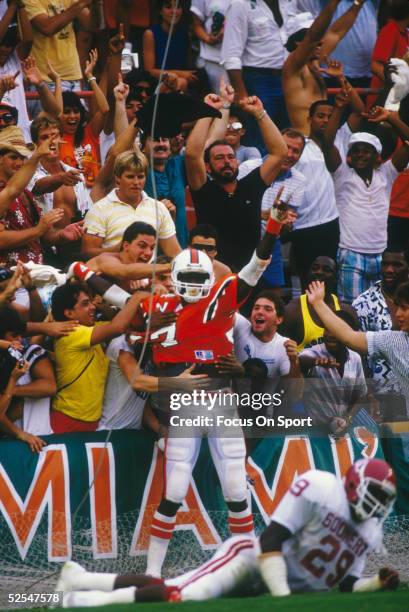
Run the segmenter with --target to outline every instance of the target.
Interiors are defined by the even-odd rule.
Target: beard
[[[214,180],[223,184],[230,183],[235,181],[237,177],[239,172],[238,168],[234,169],[232,169],[232,172],[228,174],[224,174],[224,171],[220,172],[216,171],[213,169],[211,169],[211,175]]]

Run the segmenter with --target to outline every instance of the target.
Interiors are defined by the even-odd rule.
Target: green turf
[[[409,612],[409,590],[399,590],[395,592],[390,592],[359,594],[345,594],[335,593],[299,595],[295,595],[285,598],[276,599],[266,596],[254,598],[227,598],[204,602],[191,602],[168,604],[161,603],[137,604],[137,612],[157,612],[162,611],[169,605],[181,612],[246,612],[250,610],[257,612],[403,612]],[[101,612],[136,612],[135,604],[118,605],[114,605],[95,608],[66,608],[71,612],[90,612],[91,610]]]

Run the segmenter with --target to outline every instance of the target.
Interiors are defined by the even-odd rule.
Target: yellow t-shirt
[[[60,75],[63,80],[80,80],[82,76],[76,43],[76,39],[72,21],[61,30],[52,36],[48,37],[44,35],[38,30],[33,27],[33,43],[31,53],[35,58],[38,67],[45,81],[51,81],[48,75],[47,58],[53,67]],[[74,3],[74,0],[24,0],[25,7],[30,21],[35,17],[42,14],[52,17],[62,13]]]
[[[57,393],[52,403],[52,408],[65,414],[70,417],[84,421],[97,421],[101,416],[105,385],[108,372],[109,361],[100,345],[90,346],[93,327],[79,326],[69,335],[56,340],[54,346],[56,367]]]

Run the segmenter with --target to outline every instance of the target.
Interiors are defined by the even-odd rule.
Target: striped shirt
[[[141,202],[135,207],[119,200],[115,188],[104,198],[94,204],[85,217],[85,228],[87,233],[96,236],[103,238],[102,248],[109,248],[120,243],[123,235],[128,226],[137,221],[151,224],[158,232],[158,239],[164,239],[169,238],[176,234],[175,225],[168,210],[163,203],[148,197],[143,191]]]
[[[409,415],[409,334],[401,331],[380,331],[378,332],[366,332],[368,347],[368,353],[371,358],[385,358],[389,364],[400,384],[402,393],[405,397],[406,401],[407,412]]]
[[[135,391],[126,378],[118,362],[121,351],[127,352],[133,355],[133,349],[126,341],[125,335],[121,335],[110,342],[106,350],[106,354],[110,361],[109,370],[105,391],[102,413],[98,430],[134,429],[138,430],[142,428],[142,420],[144,407],[148,394],[141,391]]]

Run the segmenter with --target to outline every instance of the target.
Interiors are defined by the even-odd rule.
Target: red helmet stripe
[[[190,249],[190,259],[192,264],[198,264],[199,262],[199,251],[196,249]]]

